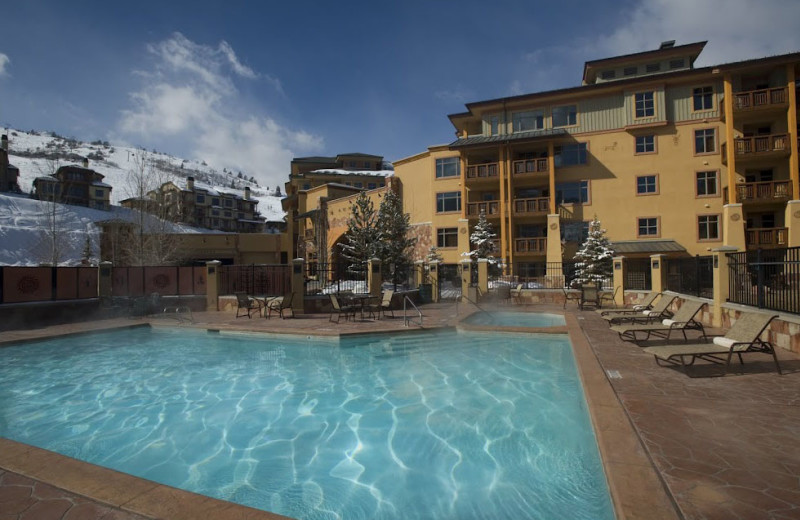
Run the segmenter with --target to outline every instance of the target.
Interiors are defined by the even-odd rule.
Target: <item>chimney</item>
[[[251,192],[250,187],[245,187],[244,194],[244,200],[250,200],[251,196]]]
[[[8,139],[7,135],[3,134],[0,138],[0,149],[7,151],[8,151]]]
[[[187,189],[189,191],[193,191],[194,189],[194,177],[189,175],[186,179]]]
[[[89,162],[88,158],[83,158],[83,162],[82,163],[84,168],[88,168],[89,166]]]
[[[669,40],[661,42],[659,49],[666,49],[674,47],[675,43],[675,40]]]

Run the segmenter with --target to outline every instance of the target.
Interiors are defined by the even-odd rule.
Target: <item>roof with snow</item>
[[[335,169],[319,169],[308,172],[311,173],[341,175],[375,176],[378,177],[388,177],[394,175],[394,171],[390,170],[357,170]]]

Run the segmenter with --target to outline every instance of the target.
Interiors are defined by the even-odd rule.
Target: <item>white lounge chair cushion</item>
[[[736,342],[734,340],[724,337],[716,337],[713,339],[713,343],[720,346],[730,349]]]
[[[656,316],[660,314],[659,312],[651,310],[644,310],[643,313],[646,316],[652,316],[650,315]]]
[[[641,311],[646,309],[646,306],[642,305],[635,305],[631,308],[636,311]]]
[[[674,320],[670,319],[665,319],[661,321],[663,325],[669,327],[673,324],[676,323]]]

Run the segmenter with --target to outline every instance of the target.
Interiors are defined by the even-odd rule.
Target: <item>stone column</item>
[[[297,258],[292,260],[291,286],[292,298],[292,315],[304,314],[305,279],[305,260],[302,258]]]
[[[723,245],[737,248],[739,250],[745,250],[745,232],[744,234],[745,221],[743,217],[742,203],[731,203],[723,206]],[[729,189],[729,197],[735,197],[735,190]]]
[[[727,246],[723,246],[712,250],[713,266],[713,301],[712,312],[713,310],[712,325],[715,327],[722,327],[722,306],[728,299],[730,293],[729,280],[729,272],[728,259],[726,253],[736,252],[738,248]]]
[[[488,294],[488,269],[489,263],[488,259],[478,259],[478,284],[479,294],[485,295]]]
[[[207,283],[206,306],[206,311],[219,311],[219,282],[221,262],[216,260],[206,262],[207,268]]]
[[[789,200],[787,204],[785,212],[785,223],[788,235],[786,242],[786,247],[796,247],[800,246],[800,200]]]
[[[419,287],[424,281],[424,275],[425,265],[424,261],[414,261],[414,280],[415,288],[419,288]]]
[[[438,278],[439,280],[439,268],[440,262],[435,260],[429,263],[429,273],[431,286],[431,302],[438,303],[440,299]]]
[[[613,258],[613,285],[620,288],[615,297],[615,301],[618,306],[624,306],[625,276],[626,267],[625,262],[625,256],[618,256]]]
[[[98,274],[98,296],[101,300],[112,297],[112,278],[113,266],[112,262],[104,261],[99,263]]]
[[[666,287],[666,271],[664,268],[664,260],[667,255],[660,254],[650,255],[651,261],[651,290],[659,293],[664,291]]]
[[[368,292],[373,296],[380,297],[383,281],[381,269],[381,261],[377,258],[368,259]]]

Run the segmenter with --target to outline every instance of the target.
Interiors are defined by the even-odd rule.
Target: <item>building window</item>
[[[349,163],[349,167],[354,168],[357,166],[357,162],[355,161],[350,161]]]
[[[95,197],[98,198],[103,198],[104,196],[104,191],[100,189],[96,189],[95,192]]]
[[[578,182],[556,183],[556,204],[569,203],[576,203],[587,204],[589,201],[589,181],[578,181]]]
[[[661,64],[659,63],[653,63],[651,64],[647,64],[646,67],[646,72],[649,73],[659,72],[661,69]]]
[[[368,169],[370,169],[372,167],[371,162],[367,161],[364,162],[364,167]]]
[[[625,67],[623,70],[623,75],[626,76],[631,76],[636,75],[638,70],[637,67],[633,66],[631,67]]]
[[[436,178],[460,177],[460,157],[448,157],[444,158],[436,159]]]
[[[713,109],[713,87],[708,86],[693,89],[693,107],[694,111],[709,110]]]
[[[205,203],[205,196],[203,195],[197,195],[196,198],[196,202],[199,203]]]
[[[490,132],[491,136],[498,135],[499,131],[499,118],[496,116],[492,116],[490,119]]]
[[[637,222],[638,230],[637,235],[640,237],[655,237],[659,236],[658,221],[658,217],[649,217],[645,218],[638,218]]]
[[[617,73],[613,70],[605,70],[607,71],[602,71],[600,75],[601,79],[606,80],[610,80],[615,78],[616,74]]]
[[[647,135],[643,136],[635,136],[635,153],[638,154],[655,153],[655,135]]]
[[[228,207],[232,207],[232,202],[234,202],[230,199],[225,199],[225,206]]]
[[[437,213],[461,211],[461,191],[455,191],[453,192],[449,192],[437,193],[436,198],[436,209]]]
[[[658,194],[658,190],[657,175],[647,175],[643,176],[637,176],[636,187],[637,195],[641,195]]]
[[[542,110],[533,110],[535,111],[517,112],[512,115],[512,121],[513,131],[517,132],[535,130],[539,130],[544,128],[544,115]]]
[[[719,215],[702,215],[698,217],[698,236],[699,240],[719,240],[720,236],[719,221]]]
[[[554,128],[568,126],[572,126],[577,124],[577,105],[568,105],[564,106],[553,107],[552,112],[552,124]]]
[[[377,184],[375,182],[371,182],[367,184],[367,188],[371,190],[377,188]]]
[[[651,117],[655,115],[654,100],[654,92],[650,91],[650,92],[635,93],[635,118]]]
[[[215,197],[213,198],[212,199],[212,206],[219,206],[220,204],[220,199],[216,197]]]
[[[556,167],[562,167],[587,164],[588,160],[587,147],[586,143],[576,143],[578,144],[573,144],[558,146],[554,147],[554,161]]]
[[[714,196],[718,195],[718,178],[717,171],[703,171],[696,173],[696,193],[697,197]]]
[[[709,129],[695,130],[695,154],[705,154],[714,153],[716,150],[715,129]]]
[[[458,247],[458,228],[441,228],[437,230],[437,248],[454,248]]]
[[[669,68],[672,69],[676,69],[683,68],[684,66],[684,59],[680,58],[682,59],[678,59],[670,60],[669,64]]]
[[[363,183],[361,182],[355,182],[354,185],[355,188],[363,188]]]
[[[589,222],[563,222],[561,225],[561,236],[562,240],[569,242],[583,243],[588,236],[589,230]]]

